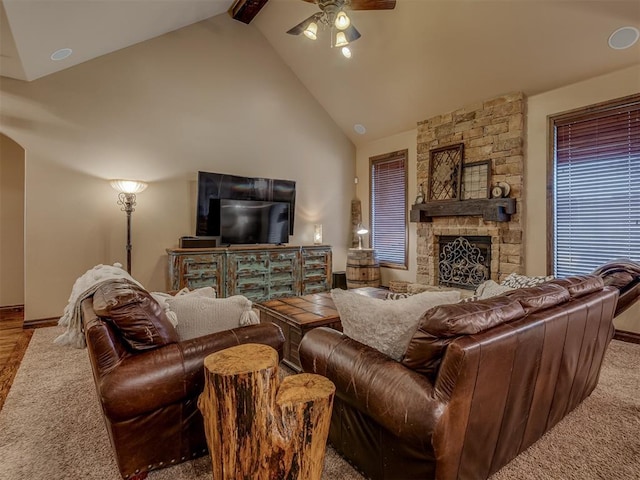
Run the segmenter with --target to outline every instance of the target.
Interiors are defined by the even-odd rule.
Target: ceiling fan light
[[[311,22],[306,28],[303,32],[306,37],[316,41],[317,38],[317,31],[318,27],[316,23],[315,22]]]
[[[348,46],[347,48],[346,46],[342,48],[342,53],[345,58],[351,58],[352,54],[352,53]]]
[[[340,29],[338,30],[343,30],[349,27],[350,23],[350,19],[349,18],[344,11],[340,11],[337,15],[334,23],[336,28]]]
[[[344,47],[349,44],[346,37],[344,32],[341,31],[336,34],[335,46],[338,47]]]

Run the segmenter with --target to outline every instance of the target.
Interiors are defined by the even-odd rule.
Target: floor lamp
[[[123,207],[120,209],[125,212],[127,216],[127,242],[126,246],[127,256],[127,272],[131,275],[131,252],[132,248],[131,241],[131,216],[136,204],[136,193],[139,193],[143,191],[147,188],[147,184],[144,182],[132,180],[113,180],[110,182],[112,187],[119,192],[117,204]]]

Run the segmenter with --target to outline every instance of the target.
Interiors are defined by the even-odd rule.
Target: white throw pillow
[[[499,284],[492,280],[487,280],[478,286],[475,292],[475,296],[479,299],[484,299],[503,294],[514,289],[513,287],[508,286]]]
[[[405,299],[415,294],[413,293],[405,293],[387,292],[386,297],[385,295],[385,300],[394,300]]]
[[[179,336],[182,341],[242,326],[259,323],[259,318],[252,309],[252,303],[246,297],[239,295],[219,299],[197,295],[182,295],[166,300],[171,309],[177,316],[178,324],[176,328]]]
[[[167,300],[174,297],[169,294],[162,292],[150,292],[150,294],[158,303],[163,309],[167,317],[173,326],[177,328],[177,317],[175,313],[171,311],[170,307]]]
[[[369,297],[347,290],[335,289],[330,292],[340,316],[344,334],[351,338],[378,350],[392,358],[399,361],[403,356],[423,314],[429,309],[438,305],[458,302],[461,294],[457,291],[435,292],[426,292],[413,295],[407,298],[390,301]]]
[[[204,296],[212,298],[216,298],[216,291],[214,287],[209,286],[203,287],[192,290],[190,290],[186,287],[177,292],[174,296]]]
[[[164,310],[167,317],[174,327],[177,327],[178,322],[176,314],[171,309],[167,300],[174,298],[172,295],[164,292],[150,292],[151,296],[159,303]],[[191,291],[185,287],[176,293],[175,296],[202,296],[212,298],[216,298],[216,290],[212,287],[203,287]]]
[[[521,288],[537,286],[538,285],[554,279],[554,276],[530,276],[522,275],[515,273],[510,273],[499,285],[507,286],[513,288]]]

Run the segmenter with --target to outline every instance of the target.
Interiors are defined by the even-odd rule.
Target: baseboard
[[[626,342],[640,344],[640,333],[633,332],[620,330],[616,330],[614,334],[614,339]]]
[[[24,328],[38,328],[54,326],[58,324],[59,318],[56,317],[52,318],[46,318],[40,319],[24,320]]]
[[[20,304],[16,305],[6,306],[0,306],[0,312],[10,312],[15,313],[24,312],[24,305]]]

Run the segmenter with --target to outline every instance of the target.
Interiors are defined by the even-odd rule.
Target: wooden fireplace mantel
[[[511,214],[516,213],[516,200],[513,198],[496,198],[494,199],[474,199],[455,201],[430,202],[412,205],[410,213],[410,221],[415,223],[422,222],[431,222],[433,217],[454,216],[482,216],[485,221],[490,221],[505,222],[510,220]]]

